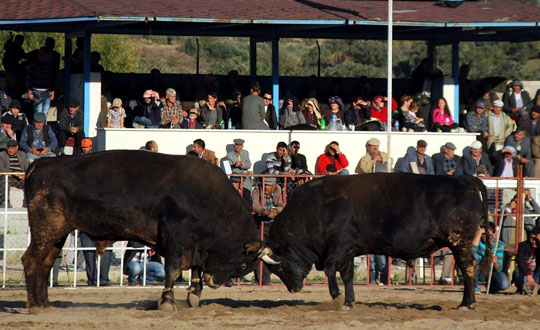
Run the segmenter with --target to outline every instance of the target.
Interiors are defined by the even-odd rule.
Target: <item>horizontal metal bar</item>
[[[82,17],[62,18],[58,18],[36,19],[10,20],[0,20],[0,25],[12,25],[29,24],[33,24],[64,23],[77,22],[98,21],[98,17],[94,16],[95,17]]]

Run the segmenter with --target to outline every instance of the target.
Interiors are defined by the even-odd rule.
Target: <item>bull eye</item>
[[[242,263],[241,268],[243,270],[245,270],[247,267],[246,263]]]

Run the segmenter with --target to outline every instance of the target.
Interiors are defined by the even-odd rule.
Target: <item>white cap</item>
[[[476,140],[477,141],[472,142],[471,144],[471,148],[475,149],[479,149],[482,148],[482,144],[481,142]]]
[[[504,103],[500,100],[496,100],[494,101],[493,102],[493,106],[502,107],[504,106]]]

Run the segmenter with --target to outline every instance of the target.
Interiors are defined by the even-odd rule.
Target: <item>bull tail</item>
[[[483,183],[479,179],[480,185],[479,189],[483,205],[482,217],[482,221],[481,225],[485,230],[486,236],[489,231],[488,205],[487,189]],[[491,243],[490,239],[486,239],[486,244],[485,254],[480,264],[479,269],[479,274],[489,274],[491,266],[492,256],[492,250]]]

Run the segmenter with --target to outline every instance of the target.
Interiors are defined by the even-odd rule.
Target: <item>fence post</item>
[[[5,192],[4,197],[4,231],[3,258],[3,282],[2,287],[5,288],[6,286],[7,260],[7,248],[8,216],[7,211],[8,201],[8,197],[7,193],[8,189],[8,180],[7,175],[4,174],[4,184],[5,182],[4,188]]]

